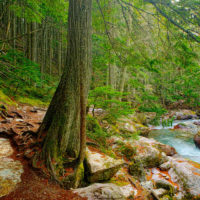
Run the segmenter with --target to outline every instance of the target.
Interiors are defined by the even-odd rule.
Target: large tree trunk
[[[67,60],[61,80],[52,100],[39,131],[38,141],[42,143],[42,151],[39,156],[44,163],[46,167],[55,179],[59,172],[56,171],[59,167],[63,168],[63,165],[75,163],[75,167],[83,161],[85,145],[85,114],[87,94],[88,93],[90,76],[91,54],[91,8],[92,0],[69,0],[68,34]]]

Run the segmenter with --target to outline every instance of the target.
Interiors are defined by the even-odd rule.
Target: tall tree
[[[68,32],[67,60],[61,80],[52,100],[42,123],[39,129],[39,135],[38,140],[41,144],[42,150],[35,158],[37,160],[41,160],[52,177],[59,181],[59,173],[64,169],[64,165],[72,166],[76,169],[73,175],[75,177],[72,182],[67,182],[66,187],[77,187],[80,180],[78,176],[84,158],[85,146],[85,123],[86,103],[89,86],[91,59],[91,10],[92,0],[69,0]]]

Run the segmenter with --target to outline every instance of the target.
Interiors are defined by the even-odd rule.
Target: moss
[[[14,189],[15,185],[16,184],[11,181],[13,180],[4,180],[0,179],[0,197],[4,196],[8,194]]]
[[[173,200],[173,198],[171,196],[167,195],[163,196],[160,200]]]
[[[24,104],[27,104],[33,106],[38,106],[47,107],[49,103],[45,102],[43,102],[40,100],[36,99],[32,99],[25,97],[17,97],[17,102]]]
[[[143,166],[142,162],[138,159],[133,159],[131,163],[129,165],[129,173],[134,177],[137,179],[141,180],[142,181],[146,180],[145,175],[144,167]]]
[[[98,120],[94,117],[88,115],[87,118],[87,130],[90,131],[94,132],[98,129],[101,129],[101,125],[100,127]]]
[[[4,103],[11,106],[17,106],[17,103],[13,101],[5,94],[4,94],[2,90],[0,90],[0,102]]]
[[[144,113],[136,113],[136,122],[138,122],[145,125],[147,124],[147,119]]]
[[[121,153],[129,159],[134,155],[135,155],[137,150],[135,146],[134,148],[132,147],[127,145],[123,145],[119,150],[121,151]]]
[[[112,183],[116,185],[121,187],[124,186],[131,184],[130,183],[124,180],[119,180],[115,178],[113,178],[108,182],[111,183]]]
[[[117,172],[121,167],[121,165],[117,166],[119,167],[114,167],[104,170],[96,172],[92,174],[91,175],[88,169],[87,169],[86,173],[86,177],[88,181],[88,182],[92,183],[100,181],[107,181],[111,179]]]
[[[101,146],[100,150],[103,154],[104,153],[109,156],[115,159],[117,158],[117,157],[110,147],[106,148],[105,148]]]

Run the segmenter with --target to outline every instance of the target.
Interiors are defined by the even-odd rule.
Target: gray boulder
[[[122,166],[123,166],[124,162],[121,160],[114,159],[102,153],[103,154],[93,151],[92,151],[87,148],[86,151],[86,157],[85,161],[86,171],[87,180],[91,183],[108,180],[113,177]]]
[[[100,200],[98,199],[107,200],[105,199],[114,200],[125,200],[126,198],[123,194],[123,193],[120,188],[120,187],[114,184],[110,183],[104,184],[96,183],[84,188],[81,188],[73,190],[73,192],[78,194],[82,197],[84,198],[88,198],[88,200]]]
[[[12,159],[8,157],[11,156],[13,152],[13,150],[8,139],[0,138],[0,197],[7,195],[14,190],[17,184],[21,182],[21,175],[23,172],[23,168],[22,164],[18,161]]]
[[[174,180],[172,181],[175,181],[181,184],[184,190],[188,192],[187,193],[195,198],[200,196],[200,168],[198,164],[194,162],[181,158],[173,158],[175,159],[171,159],[171,164],[172,168],[169,171],[170,176],[173,177]]]

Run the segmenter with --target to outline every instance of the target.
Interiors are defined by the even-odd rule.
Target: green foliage
[[[10,50],[4,55],[0,55],[0,68],[1,66],[0,82],[1,88],[8,96],[19,97],[21,102],[26,102],[28,96],[29,102],[33,102],[33,99],[37,99],[42,102],[49,102],[55,90],[56,84],[57,86],[57,81],[49,78],[50,77],[46,75],[42,77],[39,66],[28,59],[24,57],[24,55],[18,51]]]
[[[130,139],[137,140],[139,139],[140,132],[134,132],[136,133],[133,133],[129,134],[131,133],[127,134],[122,134],[119,136],[121,136],[126,139]]]
[[[158,114],[160,116],[168,111],[161,106],[161,105],[156,104],[151,106],[146,107],[144,106],[140,106],[139,109],[141,112],[154,112]]]
[[[39,0],[26,0],[22,2],[23,1],[16,0],[18,1],[13,1],[13,4],[10,5],[10,9],[14,11],[16,16],[20,17],[22,16],[26,18],[27,22],[31,22],[34,21],[40,23],[43,17],[41,10],[41,1]]]
[[[95,89],[90,91],[89,96],[89,103],[90,107],[91,105],[95,108],[101,108],[106,111],[106,116],[103,118],[105,119],[110,123],[112,123],[116,121],[119,117],[133,113],[133,111],[129,102],[123,102],[117,99],[122,98],[124,94],[114,90],[109,87],[104,86],[102,87],[96,87]]]
[[[99,124],[98,120],[96,118],[89,115],[87,117],[87,130],[91,132],[95,132],[97,130],[101,130],[101,126]]]
[[[173,125],[173,121],[174,121],[176,117],[171,117],[173,118],[163,119],[162,120],[162,126],[164,127],[168,127]]]
[[[134,147],[127,145],[122,145],[119,150],[121,153],[129,159],[136,154],[136,147]]]
[[[109,133],[104,130],[103,129],[100,125],[97,119],[94,117],[88,115],[87,118],[87,136],[91,139],[97,141],[100,146],[106,147],[107,145],[106,140],[110,135]]]
[[[12,10],[13,10],[16,16],[25,18],[27,21],[28,22],[34,22],[41,23],[41,22],[46,16],[51,17],[54,21],[58,23],[65,22],[67,21],[68,13],[67,14],[68,6],[68,1],[60,0],[53,0],[55,1],[47,0],[25,0],[23,1],[17,0],[13,1],[11,1],[10,8]]]

